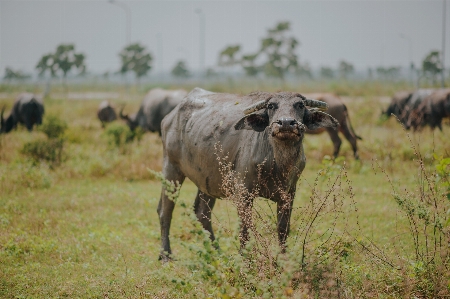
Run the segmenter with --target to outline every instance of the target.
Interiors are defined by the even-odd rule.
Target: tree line
[[[341,59],[336,68],[328,66],[322,66],[318,74],[314,74],[308,62],[300,63],[297,51],[300,43],[294,36],[290,35],[290,22],[279,22],[274,27],[267,30],[266,35],[261,38],[259,49],[252,53],[242,53],[240,45],[229,45],[219,52],[218,59],[218,66],[225,72],[240,71],[253,78],[275,78],[284,81],[287,76],[295,76],[310,79],[316,78],[325,79],[341,78],[348,79],[354,76],[355,69],[352,63]],[[70,72],[82,77],[86,72],[85,54],[75,51],[75,44],[61,44],[56,47],[55,51],[42,56],[35,67],[40,77],[46,76],[62,78],[64,85]],[[129,73],[134,73],[137,83],[152,70],[153,56],[141,43],[133,43],[123,48],[119,54],[121,65],[117,73],[124,76]],[[424,59],[420,68],[416,68],[412,64],[410,71],[419,79],[426,78],[436,84],[438,75],[444,71],[439,51],[431,51]],[[401,68],[397,66],[385,67],[369,68],[367,76],[369,79],[392,80],[398,79],[401,74]],[[191,74],[185,61],[179,60],[170,72],[173,76],[179,78],[189,78]],[[6,66],[3,80],[26,80],[32,76]],[[211,76],[216,74],[215,70],[211,68],[206,71],[206,76]]]

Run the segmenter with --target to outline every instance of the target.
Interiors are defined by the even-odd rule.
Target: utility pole
[[[163,76],[163,50],[162,39],[162,35],[163,34],[159,33],[157,35],[157,46],[158,56],[159,74],[161,82],[162,82]]]
[[[124,3],[116,0],[108,0],[109,3],[114,4],[120,7],[125,11],[126,15],[126,44],[127,46],[130,45],[131,39],[131,11],[129,7]]]
[[[200,32],[199,44],[199,63],[200,67],[199,74],[200,72],[200,77],[203,77],[204,73],[205,55],[205,16],[201,9],[196,9],[195,13],[196,12],[199,16],[200,23],[199,34]]]
[[[442,28],[442,63],[441,82],[441,87],[444,88],[445,86],[445,47],[446,27],[446,0],[443,0],[443,18],[442,23],[443,21]]]
[[[414,67],[412,55],[412,42],[411,38],[406,35],[402,33],[400,33],[399,36],[404,39],[408,42],[408,56],[410,64],[409,69],[409,75],[411,84],[413,84],[413,75]]]

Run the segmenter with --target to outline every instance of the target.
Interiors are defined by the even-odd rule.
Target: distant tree
[[[320,72],[320,77],[324,78],[325,79],[330,79],[334,78],[334,72],[332,68],[324,66],[325,67],[321,67]]]
[[[426,77],[431,78],[433,84],[436,84],[437,78],[436,78],[438,74],[440,74],[443,70],[442,62],[440,56],[440,52],[438,51],[431,51],[424,59],[422,63],[422,67],[423,75]]]
[[[212,68],[207,68],[206,73],[206,77],[209,78],[215,77],[219,75],[218,74],[216,70]]]
[[[290,29],[290,22],[279,22],[274,28],[268,29],[267,34],[261,41],[260,49],[255,53],[243,55],[240,61],[241,65],[248,76],[255,76],[262,71],[266,76],[271,77],[279,78],[283,80],[285,76],[288,72],[295,73],[299,67],[297,55],[295,53],[296,48],[300,43],[293,37],[287,35],[287,33]],[[229,47],[220,54],[234,54],[241,48],[235,48]]]
[[[233,66],[239,63],[240,59],[236,57],[238,55],[236,55],[240,50],[240,45],[235,45],[233,46],[229,46],[220,52],[218,65],[221,66]]]
[[[341,78],[346,79],[347,79],[349,75],[351,75],[354,71],[354,66],[350,63],[343,60],[339,62],[338,71]]]
[[[300,43],[293,37],[286,36],[286,34],[290,29],[290,22],[280,22],[274,28],[267,30],[267,36],[262,39],[259,53],[265,57],[262,68],[266,76],[278,78],[284,80],[286,73],[296,71],[298,67],[298,59],[295,53],[296,48]]]
[[[261,71],[261,67],[257,65],[256,64],[256,58],[258,57],[258,53],[254,54],[246,55],[243,55],[241,61],[241,65],[243,68],[247,76],[252,77],[256,77]]]
[[[5,70],[5,74],[3,78],[5,80],[17,80],[19,81],[28,79],[32,76],[31,75],[23,73],[22,71],[18,70],[19,71],[14,71],[14,70],[8,67],[6,67]]]
[[[85,58],[84,54],[75,52],[75,46],[72,44],[62,44],[57,47],[56,51],[53,55],[53,62],[56,67],[56,71],[61,71],[63,76],[64,80],[66,79],[68,73],[74,68],[78,70],[80,74],[84,74],[86,70],[86,67],[84,62]]]
[[[51,54],[44,55],[38,62],[35,68],[39,71],[38,75],[41,77],[45,75],[48,71],[50,73],[51,77],[55,77],[56,75],[56,66],[54,63],[53,54],[49,53]]]
[[[55,53],[49,53],[41,57],[36,66],[36,68],[39,72],[39,76],[44,76],[48,72],[50,73],[51,77],[55,77],[61,74],[63,79],[63,84],[67,87],[66,82],[67,78],[67,74],[73,69],[77,70],[79,75],[84,74],[86,70],[85,59],[85,55],[82,53],[76,53],[74,44],[61,44],[57,46]],[[49,81],[47,84],[47,93],[49,89]]]
[[[306,62],[307,63],[299,64],[299,65],[295,72],[296,75],[300,77],[309,79],[313,79],[313,75],[312,70],[310,65]]]
[[[172,69],[171,74],[176,77],[181,78],[187,78],[191,75],[190,74],[187,67],[185,62],[183,61],[178,61],[174,68]]]
[[[150,52],[148,52],[146,48],[138,43],[136,43],[125,47],[119,54],[121,61],[121,67],[119,72],[123,75],[131,71],[135,73],[137,83],[139,83],[140,78],[144,76],[151,70],[152,66],[152,62],[153,58]]]
[[[400,74],[400,67],[386,67],[388,68],[382,67],[377,67],[376,70],[377,75],[379,79],[386,80],[395,80],[399,78]]]

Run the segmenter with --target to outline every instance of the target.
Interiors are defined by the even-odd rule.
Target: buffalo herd
[[[277,227],[279,243],[283,252],[290,227],[290,218],[298,180],[306,164],[303,140],[305,134],[317,134],[327,131],[334,145],[334,157],[338,156],[342,141],[337,132],[341,132],[351,145],[355,159],[359,159],[357,140],[361,138],[355,132],[351,124],[347,107],[339,97],[331,93],[303,94],[292,92],[255,92],[245,95],[211,92],[197,87],[188,93],[184,90],[166,90],[156,87],[146,94],[137,112],[132,114],[124,114],[124,106],[120,108],[119,117],[134,131],[138,126],[144,131],[158,132],[161,137],[163,146],[163,175],[165,179],[181,185],[187,177],[198,187],[194,207],[198,219],[213,241],[214,237],[211,222],[211,212],[217,198],[228,196],[224,174],[218,163],[218,150],[223,153],[239,187],[241,207],[238,206],[238,215],[241,222],[240,235],[241,249],[249,239],[248,231],[252,224],[248,214],[256,197],[265,197],[277,203]],[[402,91],[395,94],[383,114],[386,119],[393,115],[408,129],[419,130],[426,126],[442,128],[442,119],[450,116],[450,89],[420,89],[413,92]],[[30,132],[34,125],[41,125],[45,107],[41,98],[31,93],[23,93],[18,96],[8,117],[4,119],[5,106],[2,108],[0,133],[8,133],[21,122]],[[160,200],[157,209],[161,230],[161,246],[160,259],[169,261],[171,253],[169,233],[175,203],[166,189],[168,184],[163,184]],[[107,101],[103,101],[98,108],[97,114],[102,126],[117,119],[115,108]]]
[[[403,91],[399,92],[394,95],[388,108],[383,113],[387,118],[393,115],[403,124],[406,129],[412,129],[416,131],[428,126],[434,130],[437,126],[442,132],[442,119],[450,117],[450,89],[419,89],[413,92],[409,92]]]

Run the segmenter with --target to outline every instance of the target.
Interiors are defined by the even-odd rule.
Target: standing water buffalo
[[[313,130],[323,127],[337,127],[338,123],[333,117],[316,109],[309,109],[305,106],[326,109],[327,104],[319,101],[307,99],[299,93],[287,92],[270,93],[266,92],[257,92],[244,96],[232,94],[215,93],[195,88],[184,99],[162,122],[163,164],[163,175],[167,180],[181,184],[187,176],[198,188],[194,206],[195,213],[212,240],[214,236],[211,224],[211,211],[214,206],[216,198],[225,197],[225,192],[222,186],[223,179],[214,148],[219,143],[232,166],[232,171],[240,175],[241,185],[244,189],[242,202],[243,208],[237,208],[241,223],[240,235],[241,249],[249,239],[248,230],[251,226],[251,219],[245,215],[251,208],[255,196],[269,198],[277,203],[277,228],[279,242],[283,252],[289,231],[292,206],[298,180],[305,166],[306,160],[302,142],[306,128]],[[169,238],[170,224],[175,203],[168,196],[164,185],[157,210],[160,220],[162,245],[160,259],[170,259],[171,250]]]
[[[408,126],[408,121],[412,112],[417,109],[422,102],[426,98],[430,95],[436,90],[433,89],[418,89],[418,90],[412,93],[400,117],[400,119],[405,126],[406,130],[407,129],[411,128]]]
[[[412,93],[407,91],[400,91],[396,93],[395,93],[391,100],[391,102],[386,111],[382,111],[384,112],[382,114],[386,116],[386,118],[389,118],[392,114],[398,118],[401,116],[410,98]]]
[[[18,96],[13,105],[10,115],[5,120],[3,116],[5,107],[2,108],[1,115],[1,122],[0,133],[8,133],[20,123],[25,125],[28,131],[32,131],[34,125],[37,124],[38,125],[42,123],[42,119],[44,112],[44,107],[42,99],[31,93],[23,93]]]
[[[145,131],[157,132],[161,135],[161,120],[180,103],[187,93],[185,90],[165,90],[160,88],[156,88],[149,91],[144,98],[137,113],[130,116],[123,114],[123,107],[119,114],[121,118],[125,120],[132,131],[139,126]]]
[[[450,89],[440,89],[435,91],[423,100],[418,107],[411,112],[406,126],[408,128],[412,127],[415,131],[422,128],[426,125],[429,125],[433,131],[437,126],[442,132],[442,119],[450,116]]]
[[[114,108],[110,105],[109,101],[105,100],[100,103],[100,104],[97,111],[97,115],[103,127],[105,126],[105,123],[108,123],[113,121],[117,119],[117,115]]]
[[[325,94],[311,94],[305,95],[306,97],[313,98],[317,100],[325,102],[328,104],[328,108],[327,113],[335,118],[339,122],[339,126],[337,130],[330,128],[322,128],[315,130],[306,130],[306,133],[314,134],[318,134],[323,132],[326,130],[330,137],[333,143],[334,147],[334,152],[333,152],[335,159],[338,155],[342,142],[337,132],[340,131],[350,143],[352,147],[355,159],[359,159],[359,156],[357,146],[357,139],[362,139],[360,136],[356,135],[350,122],[347,108],[340,98],[333,94],[327,93]]]

